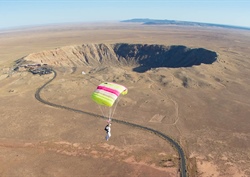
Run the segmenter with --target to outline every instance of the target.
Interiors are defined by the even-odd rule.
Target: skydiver
[[[106,141],[108,141],[111,136],[111,123],[109,123],[109,124],[105,126],[105,130],[107,134],[106,137]]]

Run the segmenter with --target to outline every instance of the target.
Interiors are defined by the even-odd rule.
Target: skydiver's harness
[[[109,131],[108,126],[110,125],[106,125],[104,129],[108,134]]]

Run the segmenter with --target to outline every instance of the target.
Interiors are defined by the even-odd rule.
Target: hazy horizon
[[[228,25],[243,27],[250,27],[250,23],[248,19],[250,15],[248,7],[250,6],[250,2],[245,0],[236,1],[226,0],[213,1],[199,0],[193,0],[189,1],[179,0],[175,1],[171,0],[161,1],[163,0],[157,0],[153,1],[149,0],[144,1],[140,0],[107,0],[103,1],[97,0],[76,0],[72,1],[66,0],[60,0],[46,1],[36,0],[32,1],[28,0],[24,1],[8,0],[10,1],[0,0],[0,16],[5,17],[0,19],[0,29],[24,27],[27,26],[37,26],[54,24],[77,23],[119,21],[137,18],[147,18],[152,19],[186,21],[198,22],[215,24]]]

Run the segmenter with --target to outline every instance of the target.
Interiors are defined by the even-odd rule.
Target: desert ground
[[[113,117],[118,120],[122,120],[147,127],[161,132],[171,137],[180,144],[185,152],[189,177],[250,177],[250,122],[249,118],[250,110],[250,31],[220,28],[172,26],[151,26],[129,23],[84,23],[82,24],[71,24],[44,26],[4,30],[0,30],[0,162],[0,176],[5,177],[51,177],[76,176],[87,177],[94,176],[153,177],[157,176],[172,177],[180,176],[178,154],[171,144],[152,133],[133,127],[117,123],[112,123],[112,137],[106,142],[104,128],[107,122],[103,119],[43,104],[35,98],[36,91],[54,76],[53,73],[44,75],[34,75],[26,70],[13,71],[17,60],[25,58],[31,62],[38,63],[44,61],[57,72],[57,77],[41,91],[41,97],[49,102],[60,105],[97,114],[101,114],[100,108],[91,100],[91,94],[101,82],[107,81],[120,83],[128,88],[128,95],[123,95],[118,104]],[[117,66],[111,63],[90,65],[81,64],[75,65],[71,58],[63,58],[66,54],[51,59],[47,56],[57,49],[63,50],[77,46],[100,44],[111,45],[115,43],[173,45],[183,45],[189,48],[203,48],[216,52],[218,56],[215,63],[176,68],[160,67],[140,73],[133,70],[134,65],[124,64]]]

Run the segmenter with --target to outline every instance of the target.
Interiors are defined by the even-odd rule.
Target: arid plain
[[[102,81],[114,81],[128,87],[128,94],[122,97],[113,118],[152,128],[170,136],[179,143],[185,152],[189,177],[250,177],[250,122],[249,118],[250,110],[250,31],[221,28],[216,28],[169,26],[151,26],[129,23],[117,23],[93,24],[75,24],[46,26],[0,31],[0,162],[0,176],[6,177],[69,176],[113,176],[174,177],[179,176],[178,154],[172,146],[161,138],[149,132],[114,122],[112,126],[112,136],[108,143],[105,139],[104,127],[107,121],[92,116],[46,105],[36,100],[35,95],[36,90],[53,77],[53,73],[39,76],[23,70],[14,72],[15,61],[26,56],[31,62],[38,63],[43,62],[53,67],[57,73],[57,77],[41,91],[41,97],[52,103],[92,113],[101,114],[100,109],[91,99],[91,94]],[[166,45],[164,46],[183,45],[189,48],[203,48],[216,52],[218,56],[216,61],[211,64],[202,64],[197,66],[172,68],[163,67],[155,68],[141,73],[133,71],[133,63],[116,65],[109,62],[102,64],[98,61],[96,65],[87,65],[74,61],[63,52],[76,46],[102,44],[108,46],[117,43]],[[59,57],[47,57],[56,50],[60,51]]]

